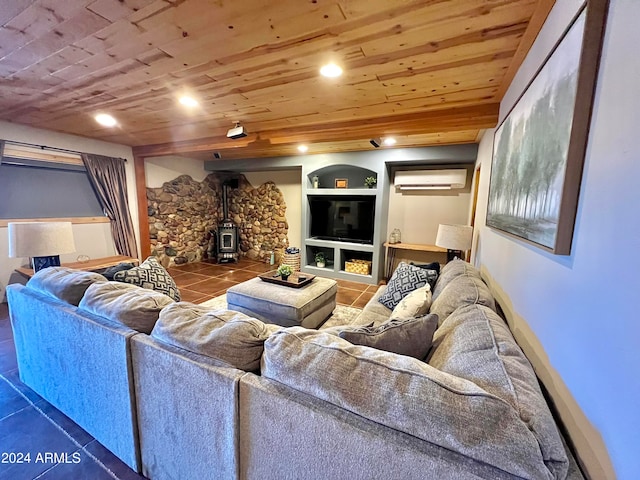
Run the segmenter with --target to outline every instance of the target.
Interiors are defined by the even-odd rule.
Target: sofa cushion
[[[354,344],[372,347],[377,349],[413,357],[421,360],[425,358],[431,346],[432,337],[438,323],[437,315],[425,315],[417,318],[399,319],[391,319],[377,327],[361,327],[354,329],[346,329],[339,333],[340,337]]]
[[[378,325],[388,320],[392,311],[381,303],[379,301],[380,296],[384,293],[386,286],[382,284],[367,303],[358,317],[353,323],[353,325],[364,326],[373,323],[374,325]]]
[[[259,369],[265,339],[272,333],[282,328],[275,325],[269,325],[242,313],[224,309],[218,310],[183,302],[179,302],[168,306],[161,311],[159,318],[151,334],[157,340],[194,352],[223,361],[233,367],[247,371],[255,371]]]
[[[168,305],[174,303],[171,298],[159,292],[142,288],[137,286],[118,282],[104,282],[91,285],[87,290],[79,305],[79,308],[100,316],[117,321],[139,332],[150,333],[154,326],[162,309]]]
[[[163,293],[176,301],[180,301],[180,292],[175,282],[171,276],[157,260],[155,257],[148,257],[140,266],[118,272],[114,274],[114,280],[131,284]]]
[[[510,404],[535,437],[547,467],[554,473],[556,478],[565,478],[568,465],[568,459],[556,426],[539,386],[536,376],[529,362],[511,334],[505,322],[491,309],[483,305],[474,304],[459,308],[448,317],[437,330],[433,338],[433,346],[428,361],[430,365],[444,372],[472,381],[484,390]]]
[[[434,302],[445,287],[455,278],[461,275],[466,274],[477,277],[479,280],[481,277],[479,271],[469,263],[457,258],[451,261],[450,261],[442,268],[439,276],[434,288],[432,290]]]
[[[383,293],[379,298],[379,302],[388,308],[393,310],[404,297],[413,291],[427,284],[429,279],[429,275],[428,271],[401,261],[389,281]]]
[[[450,281],[431,305],[430,312],[438,315],[441,323],[454,311],[459,307],[471,304],[482,304],[496,311],[494,299],[487,286],[483,281],[475,276],[466,274],[462,274]]]
[[[76,306],[79,304],[88,287],[97,282],[105,282],[108,280],[103,276],[96,273],[77,270],[65,267],[48,267],[35,273],[27,283],[28,287]]]
[[[510,404],[484,390],[472,382],[440,371],[417,359],[352,344],[333,335],[294,327],[276,332],[265,341],[261,375],[347,410],[367,419],[504,470],[511,474],[526,478],[550,478],[549,473],[543,462],[537,441]]]
[[[419,288],[403,298],[400,302],[393,310],[389,318],[399,320],[409,319],[425,315],[430,309],[432,296],[430,285],[426,285]]]

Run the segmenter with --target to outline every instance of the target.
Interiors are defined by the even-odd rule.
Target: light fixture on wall
[[[472,244],[472,239],[473,229],[471,226],[461,225],[439,224],[435,245],[440,247],[447,248],[447,263],[457,257],[463,259],[463,253],[470,249]]]
[[[31,257],[32,267],[35,272],[47,267],[60,265],[59,255],[76,252],[71,222],[13,222],[8,224],[9,258]]]

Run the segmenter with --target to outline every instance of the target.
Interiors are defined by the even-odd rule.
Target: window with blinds
[[[84,217],[102,217],[104,214],[87,176],[81,159],[78,154],[62,152],[7,142],[0,146],[0,219],[22,219]]]

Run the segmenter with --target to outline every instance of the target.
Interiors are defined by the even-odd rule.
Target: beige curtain
[[[124,255],[137,258],[136,240],[129,209],[124,161],[123,159],[83,153],[82,158],[87,174],[107,217],[111,220],[111,229],[116,249],[120,255]]]

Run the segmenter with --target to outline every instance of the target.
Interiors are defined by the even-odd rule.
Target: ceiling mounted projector
[[[242,138],[247,136],[247,133],[243,126],[240,126],[240,122],[236,122],[236,126],[233,128],[229,129],[227,133],[227,137],[233,139],[237,139]]]

